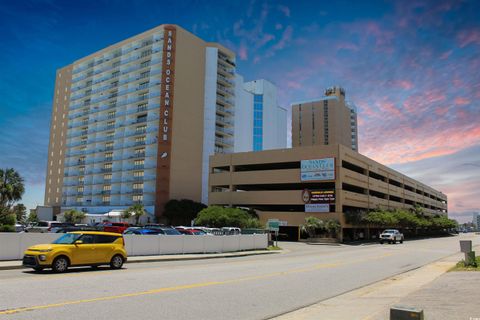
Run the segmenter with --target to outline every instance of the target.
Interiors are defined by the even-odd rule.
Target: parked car
[[[75,225],[71,223],[70,223],[55,221],[39,221],[37,224],[26,228],[24,232],[31,232],[44,233],[51,232],[52,228],[59,227],[66,227]]]
[[[223,234],[228,235],[237,235],[241,234],[241,229],[237,227],[224,227],[220,230],[222,230]]]
[[[161,234],[161,231],[159,230],[145,228],[139,227],[130,227],[123,232],[123,234],[127,234],[146,235],[154,235]]]
[[[387,243],[391,243],[395,244],[398,240],[401,243],[403,243],[404,237],[402,233],[395,229],[386,229],[380,234],[379,239],[380,244],[382,244],[387,241],[389,242]]]
[[[88,231],[78,231],[64,234],[51,244],[41,244],[30,247],[25,251],[23,259],[23,265],[32,268],[38,272],[46,268],[52,268],[54,272],[65,272],[70,266],[90,266],[95,267],[101,265],[109,265],[113,269],[119,269],[127,259],[127,253],[125,249],[125,243],[122,235],[115,233]]]
[[[25,226],[21,224],[15,224],[15,232],[19,233],[20,232],[24,232],[25,230]]]
[[[79,226],[75,225],[77,226],[69,226],[53,227],[50,231],[50,233],[64,233],[76,231],[98,231],[98,229],[96,227],[92,226]]]
[[[181,234],[190,235],[206,235],[206,232],[203,231],[198,229],[193,228],[179,227],[174,228],[179,231]]]
[[[213,228],[197,226],[196,225],[195,229],[201,230],[205,232],[208,235],[222,235],[224,234],[222,230],[218,228]]]
[[[108,232],[118,233],[122,234],[125,230],[129,228],[129,224],[125,222],[107,222],[103,224],[103,231]]]
[[[168,226],[157,226],[149,225],[147,228],[151,230],[159,231],[158,232],[158,234],[165,235],[181,235],[181,233],[179,231],[172,227]]]

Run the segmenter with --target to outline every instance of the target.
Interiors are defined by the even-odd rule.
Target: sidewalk
[[[446,272],[462,259],[463,255],[459,253],[422,267],[329,299],[320,302],[314,305],[285,314],[274,319],[280,320],[335,319],[384,320],[389,318],[389,311],[391,306],[400,305],[420,308],[424,310],[425,319],[446,320],[463,320],[480,319],[480,308],[478,304],[480,300],[480,272]]]
[[[212,259],[219,258],[225,258],[242,257],[255,255],[270,254],[280,253],[284,251],[280,250],[252,250],[250,251],[229,252],[223,253],[199,254],[188,254],[166,255],[142,256],[136,256],[128,257],[127,263],[135,263],[158,262],[192,260]],[[0,261],[0,270],[20,269],[23,268],[21,260],[12,260],[8,261]]]

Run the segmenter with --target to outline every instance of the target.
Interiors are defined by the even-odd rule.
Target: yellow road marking
[[[218,281],[199,283],[162,288],[138,292],[128,293],[119,295],[109,296],[87,299],[76,300],[44,305],[18,308],[0,311],[0,315],[19,313],[21,312],[39,310],[64,306],[103,301],[146,295],[197,288],[210,286],[228,284],[256,280],[271,278],[291,274],[309,272],[326,268],[330,268],[367,261],[374,259],[381,259],[388,256],[394,255],[394,253],[389,253],[379,256],[371,257],[345,262],[340,261],[333,263],[329,263],[317,264],[309,268],[300,268],[260,275],[227,280],[223,281]]]

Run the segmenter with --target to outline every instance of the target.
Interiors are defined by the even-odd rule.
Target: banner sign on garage
[[[301,181],[312,181],[335,180],[335,158],[324,158],[322,159],[301,160]]]
[[[302,191],[302,198],[303,202],[307,204],[310,203],[323,203],[334,204],[335,202],[335,191],[333,190],[310,190],[306,189]]]
[[[326,213],[330,212],[330,205],[326,203],[316,203],[312,204],[305,204],[305,212],[313,212]]]

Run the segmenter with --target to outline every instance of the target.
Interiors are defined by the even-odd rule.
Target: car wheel
[[[381,242],[379,243],[383,245],[384,242],[383,241],[379,241]]]
[[[400,244],[404,243],[403,242],[403,237],[400,241]]]
[[[35,272],[39,272],[43,271],[44,268],[42,267],[35,267],[33,268]]]
[[[67,258],[63,257],[57,257],[53,262],[52,267],[53,271],[59,273],[61,273],[67,271],[68,267],[68,263],[69,265]]]
[[[120,255],[116,255],[111,259],[110,263],[110,267],[113,269],[120,269],[123,265],[124,261],[122,256]]]

